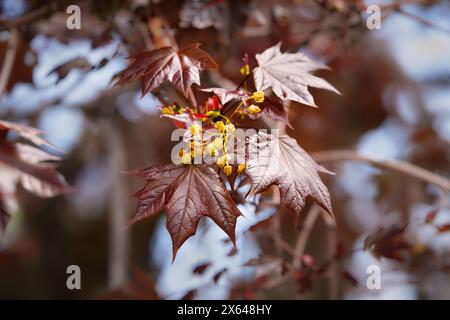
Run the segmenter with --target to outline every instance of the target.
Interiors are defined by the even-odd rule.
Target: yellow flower
[[[206,153],[212,156],[215,156],[217,152],[218,147],[216,146],[215,141],[210,143],[206,146]]]
[[[245,76],[249,75],[250,73],[250,69],[248,64],[246,64],[241,68],[240,69],[240,73]]]
[[[225,165],[223,169],[224,172],[226,176],[228,176],[232,174],[232,166],[230,165]]]
[[[248,113],[253,114],[257,114],[257,113],[261,112],[261,110],[258,106],[254,105],[250,105],[247,109]]]
[[[184,164],[191,164],[191,154],[189,153],[183,153],[182,157],[181,158],[181,162]]]
[[[237,171],[238,174],[242,173],[244,171],[246,167],[245,163],[240,163],[242,164],[239,164]]]
[[[217,165],[221,168],[222,168],[227,165],[228,162],[230,158],[230,155],[229,154],[225,154],[225,155],[219,157],[217,161]]]
[[[200,132],[201,134],[202,128],[199,124],[194,124],[192,125],[191,125],[189,129],[191,134],[194,136],[197,136]]]
[[[260,103],[264,102],[265,94],[264,96],[264,91],[257,91],[256,93],[255,91],[251,97],[256,103]]]
[[[216,122],[214,126],[216,126],[214,127],[221,131],[224,131],[225,129],[225,123],[224,125],[223,121],[220,121]]]
[[[167,115],[172,115],[174,114],[174,110],[173,112],[172,108],[166,106],[166,107],[161,108],[160,110],[162,114]]]

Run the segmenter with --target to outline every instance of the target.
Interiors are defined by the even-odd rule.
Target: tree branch
[[[327,151],[311,153],[311,155],[317,162],[338,161],[357,161],[366,162],[378,167],[385,169],[394,170],[438,186],[446,192],[450,192],[450,180],[444,177],[440,176],[420,167],[401,160],[379,160],[366,156],[362,155],[355,151],[349,150],[330,150],[332,151]]]
[[[16,28],[13,28],[10,33],[10,35],[1,72],[0,77],[0,98],[2,97],[6,90],[14,63],[19,43],[19,38],[20,34]]]
[[[21,26],[29,24],[42,18],[48,14],[57,10],[68,2],[68,1],[53,1],[50,3],[42,6],[32,11],[26,13],[16,18],[9,20],[0,20],[0,32],[9,30],[10,29],[17,28]]]
[[[322,216],[326,225],[326,241],[327,257],[331,257],[329,266],[326,275],[328,279],[327,283],[328,287],[328,298],[331,300],[337,300],[339,296],[338,270],[337,264],[334,258],[336,251],[337,245],[336,222],[331,216],[327,214],[323,214]]]
[[[320,213],[320,209],[317,205],[313,205],[313,207],[308,212],[295,246],[295,250],[293,258],[292,263],[294,270],[300,268],[301,264],[301,258],[305,251],[307,243],[315,223]]]

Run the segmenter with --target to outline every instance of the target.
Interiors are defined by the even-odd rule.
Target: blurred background
[[[0,243],[0,298],[167,299],[267,299],[450,299],[450,213],[447,194],[434,185],[394,171],[378,169],[365,163],[348,161],[325,163],[336,175],[323,178],[330,190],[338,227],[331,227],[324,218],[313,225],[303,260],[304,268],[291,276],[285,271],[289,255],[272,248],[271,228],[264,225],[277,212],[277,229],[287,244],[295,243],[300,226],[306,223],[301,215],[295,228],[292,215],[279,208],[250,205],[238,205],[246,217],[238,219],[236,252],[218,227],[206,220],[201,223],[196,235],[186,242],[173,263],[170,237],[165,227],[164,214],[143,221],[124,231],[122,227],[133,214],[136,203],[133,195],[145,182],[119,173],[170,161],[172,122],[160,118],[158,108],[162,104],[155,95],[148,94],[141,99],[139,83],[123,87],[112,86],[115,75],[126,67],[128,55],[167,45],[167,34],[172,34],[180,45],[199,41],[221,67],[218,72],[202,73],[202,85],[231,87],[241,79],[242,56],[248,52],[251,66],[255,66],[254,55],[281,41],[283,50],[293,52],[301,51],[332,68],[317,73],[335,86],[343,95],[311,89],[320,108],[316,109],[294,103],[289,106],[289,118],[295,130],[286,130],[308,152],[348,148],[378,160],[395,159],[409,162],[444,177],[450,177],[450,1],[270,0],[225,1],[191,0],[70,1],[0,0],[0,61],[3,70],[7,49],[14,35],[16,47],[13,69],[0,99],[1,120],[18,122],[42,129],[46,138],[65,152],[59,170],[77,192],[45,200],[18,190],[19,204]],[[80,266],[82,274],[82,290],[68,290],[66,286],[66,267],[74,264]],[[68,30],[66,9],[71,3],[81,7],[81,30]],[[381,269],[381,289],[369,290],[366,285],[367,268],[375,264]],[[381,10],[381,29],[371,30],[366,25],[369,4],[377,4]]]

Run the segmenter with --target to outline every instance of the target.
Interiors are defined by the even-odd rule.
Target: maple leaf
[[[11,210],[4,200],[7,198],[15,202],[15,193],[18,185],[20,185],[26,190],[40,197],[51,197],[68,192],[74,191],[66,182],[63,176],[57,172],[54,166],[50,164],[35,163],[24,161],[19,154],[12,155],[0,150],[0,174],[1,172],[0,191],[1,201],[0,210],[0,238],[8,223],[11,215]]]
[[[329,191],[319,177],[319,172],[327,173],[331,173],[323,167],[319,165],[297,144],[296,140],[285,135],[278,138],[273,135],[261,132],[250,137],[247,143],[247,149],[248,159],[246,165],[246,173],[251,181],[251,188],[248,195],[254,195],[264,191],[273,185],[279,186],[281,194],[281,204],[287,207],[296,213],[300,213],[305,204],[306,197],[313,197],[319,205],[332,215],[332,211]]]
[[[46,145],[50,146],[58,150],[58,148],[40,136],[44,133],[41,130],[31,127],[11,122],[0,120],[0,132],[2,136],[0,139],[4,140],[9,131],[12,131],[18,134],[23,138],[26,139],[39,146]]]
[[[1,176],[0,183],[0,237],[6,228],[11,214],[11,208],[8,204],[15,201],[15,194],[17,185],[21,185],[26,190],[40,197],[50,197],[69,192],[73,190],[66,182],[63,176],[57,172],[54,164],[50,162],[60,160],[60,158],[50,154],[33,146],[20,143],[14,143],[7,140],[7,136],[10,131],[14,131],[22,137],[38,145],[52,145],[41,137],[41,131],[34,128],[18,124],[0,120],[0,172]]]
[[[255,56],[259,66],[254,69],[254,77],[255,85],[257,90],[264,90],[268,88],[272,88],[272,90],[277,96],[283,100],[291,100],[311,106],[316,107],[313,96],[308,92],[308,86],[329,90],[339,94],[339,91],[326,81],[324,79],[314,76],[310,72],[320,69],[328,69],[325,65],[315,62],[302,53],[281,53],[280,49],[281,43],[278,44],[266,50],[262,53]]]
[[[142,170],[128,173],[130,174],[146,178],[147,182],[143,189],[137,192],[138,204],[134,218],[130,221],[130,225],[144,218],[153,216],[165,208],[167,216],[166,226],[171,236],[173,245],[173,260],[178,250],[189,237],[195,234],[200,218],[204,216],[211,218],[235,243],[235,231],[236,221],[240,213],[221,179],[213,169],[205,165],[181,165],[169,164],[155,166]]]
[[[138,78],[142,78],[142,96],[161,85],[164,80],[168,80],[181,92],[187,97],[190,86],[195,83],[200,85],[200,81],[199,70],[212,69],[219,68],[209,54],[199,48],[200,43],[194,43],[185,47],[178,51],[170,47],[161,48],[132,57],[134,60],[130,66],[121,73],[117,84],[124,84]]]
[[[7,134],[11,131],[15,132],[24,138],[39,146],[44,145],[48,145],[59,149],[41,137],[42,131],[32,127],[0,120],[0,162],[10,168],[9,175],[13,183],[20,182],[25,189],[41,197],[51,197],[74,190],[67,185],[63,176],[55,170],[55,165],[48,161],[59,161],[60,158],[30,145],[26,145],[21,143],[12,143],[7,140]]]
[[[42,198],[53,197],[62,194],[74,191],[74,189],[68,185],[64,177],[57,171],[54,163],[48,161],[60,161],[61,158],[53,155],[29,145],[16,143],[15,146],[17,157],[15,167],[22,171],[20,175],[20,184],[28,191]]]

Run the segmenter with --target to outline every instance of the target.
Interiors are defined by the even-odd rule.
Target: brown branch
[[[301,258],[304,253],[306,248],[307,242],[310,236],[314,225],[320,213],[320,208],[315,204],[309,211],[306,218],[301,231],[297,240],[292,256],[293,256],[291,265],[290,270],[294,271],[299,269],[301,266]],[[271,290],[283,284],[287,281],[292,278],[292,273],[287,273],[272,279],[263,285],[264,290]]]
[[[10,33],[10,35],[3,63],[0,75],[0,99],[6,91],[10,77],[19,45],[19,38],[20,34],[16,28],[13,28]]]
[[[61,7],[65,5],[68,1],[53,1],[50,3],[42,6],[32,11],[28,12],[23,15],[13,19],[9,20],[0,20],[0,32],[5,31],[25,25],[29,24],[36,21],[57,10]]]
[[[445,33],[448,35],[450,34],[450,30],[438,25],[427,19],[409,12],[402,8],[398,8],[397,11],[398,12],[426,26]]]
[[[312,157],[318,162],[337,161],[357,161],[366,162],[378,167],[385,169],[397,171],[438,186],[446,192],[450,192],[450,180],[444,177],[438,175],[420,167],[401,160],[379,160],[366,156],[362,155],[355,151],[349,150],[330,150],[332,151],[327,151],[311,153]]]
[[[338,267],[336,262],[334,258],[337,246],[336,223],[334,219],[328,214],[323,214],[322,216],[325,222],[326,226],[326,237],[327,257],[331,257],[329,266],[326,275],[328,279],[328,298],[332,300],[338,299],[339,295],[338,272]]]
[[[268,233],[272,240],[277,241],[278,238],[279,240],[279,244],[280,248],[284,250],[287,253],[292,256],[295,254],[294,248],[287,242],[285,240],[281,239],[273,233],[271,232]]]
[[[270,232],[272,237],[274,241],[275,250],[278,257],[281,257],[283,252],[282,247],[283,240],[282,239],[281,232],[281,228],[280,213],[276,212],[273,218],[271,228],[269,232]],[[278,190],[274,190],[274,199],[278,193],[279,194]]]
[[[320,213],[320,209],[317,205],[313,205],[313,206],[309,211],[304,222],[300,233],[299,234],[294,250],[295,250],[293,258],[292,263],[294,270],[300,268],[301,264],[301,258],[305,251],[307,243],[315,223]]]

